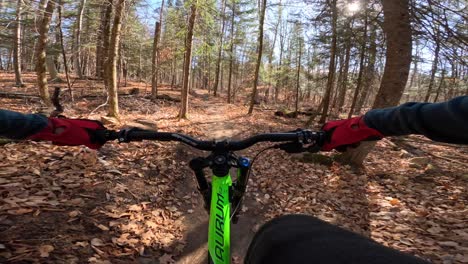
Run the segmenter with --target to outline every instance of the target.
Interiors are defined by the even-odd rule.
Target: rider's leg
[[[325,263],[329,264],[346,263],[361,263],[384,264],[396,263],[401,264],[405,263],[410,264],[428,263],[423,260],[383,246],[367,238],[330,224],[313,217],[304,215],[288,215],[274,219],[266,224],[258,231],[250,245],[245,259],[245,263],[250,264],[303,263]]]

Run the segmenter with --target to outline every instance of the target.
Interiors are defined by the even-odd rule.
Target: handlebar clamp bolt
[[[214,160],[215,164],[216,164],[220,165],[225,163],[226,161],[226,157],[221,155],[217,155],[219,156],[216,156]]]

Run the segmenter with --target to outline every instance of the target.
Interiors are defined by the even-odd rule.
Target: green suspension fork
[[[208,248],[209,262],[216,264],[230,264],[230,196],[230,189],[232,184],[232,180],[229,173],[225,177],[213,176],[211,184],[212,190],[210,209],[209,231],[208,236]]]

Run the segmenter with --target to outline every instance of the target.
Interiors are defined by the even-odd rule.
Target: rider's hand
[[[105,143],[105,139],[102,138],[98,132],[107,129],[98,121],[83,119],[78,119],[56,118],[52,117],[48,119],[48,124],[46,128],[28,138],[32,140],[40,140],[51,141],[55,144],[60,145],[67,145],[71,146],[84,145],[92,149],[98,149]]]
[[[365,124],[363,116],[359,116],[354,118],[342,120],[328,121],[321,129],[326,132],[327,138],[322,148],[323,151],[329,151],[333,149],[344,150],[349,146],[356,146],[359,142],[367,140],[378,140],[384,137],[380,132],[374,129],[370,128]]]

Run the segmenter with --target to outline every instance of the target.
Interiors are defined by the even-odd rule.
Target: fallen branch
[[[39,96],[35,95],[27,94],[18,93],[14,93],[0,92],[0,98],[18,99],[23,99],[30,98],[39,99]]]

